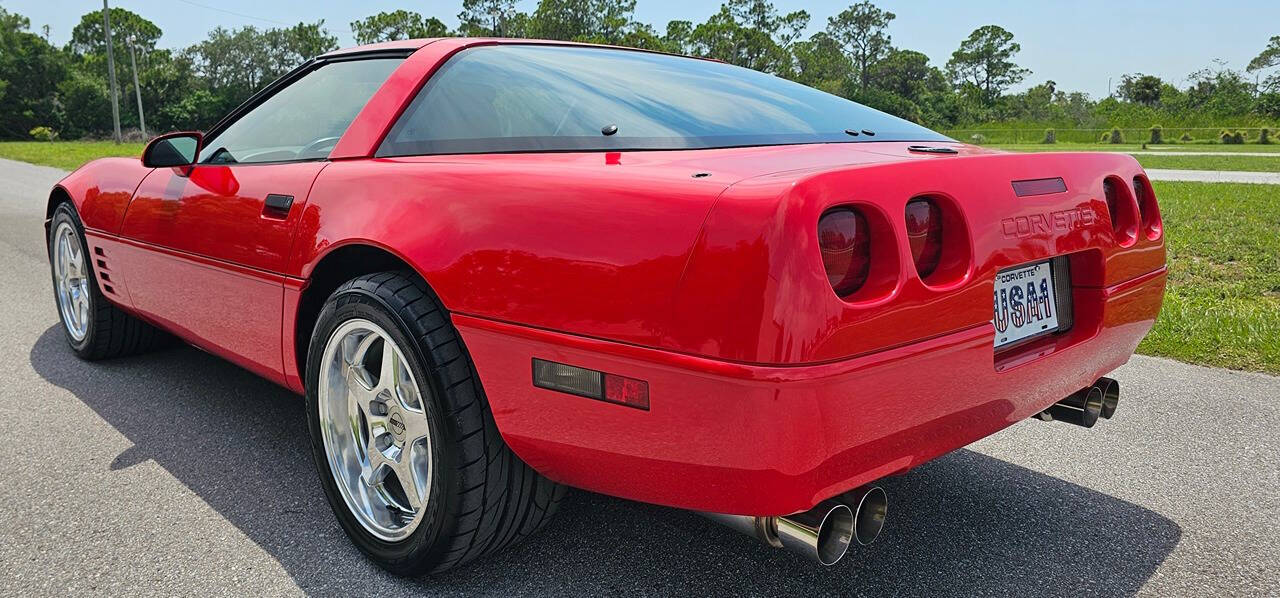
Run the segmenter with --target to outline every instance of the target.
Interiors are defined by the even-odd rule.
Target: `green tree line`
[[[1190,74],[1184,87],[1141,72],[1124,76],[1112,96],[1096,102],[1083,93],[1060,90],[1051,79],[1017,93],[1009,91],[1034,75],[1016,62],[1021,48],[1013,33],[993,24],[977,28],[962,41],[945,64],[933,64],[924,53],[896,46],[890,32],[896,15],[864,0],[828,17],[822,29],[807,36],[813,16],[803,10],[782,14],[768,0],[728,0],[704,21],[673,20],[661,30],[635,19],[636,0],[540,0],[530,14],[516,9],[517,0],[463,0],[456,30],[436,17],[406,10],[379,13],[349,24],[358,44],[423,37],[466,36],[523,37],[603,43],[714,58],[791,79],[942,130],[995,122],[1015,125],[1090,128],[1168,124],[1203,126],[1263,122],[1280,117],[1280,36],[1273,37],[1243,73],[1218,65]],[[138,128],[131,49],[134,53],[146,122],[151,132],[205,128],[264,85],[312,56],[338,48],[337,38],[319,21],[278,28],[214,28],[203,41],[186,48],[161,47],[162,29],[142,16],[121,8],[110,9],[122,127]],[[56,47],[23,16],[0,8],[0,139],[58,136],[65,139],[103,135],[111,126],[102,10],[82,15],[65,47]],[[1267,76],[1259,85],[1249,80],[1252,73]]]

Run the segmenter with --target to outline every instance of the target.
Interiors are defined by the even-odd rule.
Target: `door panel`
[[[142,182],[129,206],[120,236],[142,242],[274,273],[283,272],[296,223],[312,183],[328,162],[300,162],[281,164],[242,165],[196,165],[186,178],[176,169],[157,169]],[[273,194],[291,196],[295,199],[285,215],[265,208],[266,197]]]
[[[303,162],[282,164],[240,165],[197,165],[184,177],[180,169],[157,169],[144,180],[127,209],[121,231],[127,254],[121,266],[125,268],[133,308],[201,347],[276,380],[283,372],[281,334],[284,269],[295,231],[312,183],[327,162]]]

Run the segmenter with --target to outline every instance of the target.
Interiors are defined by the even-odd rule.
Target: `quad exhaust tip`
[[[1118,406],[1119,396],[1119,383],[1114,379],[1103,377],[1090,386],[1073,393],[1038,415],[1043,421],[1060,421],[1090,428],[1094,426],[1100,418],[1109,419],[1113,417]]]
[[[699,513],[704,516],[737,531],[777,548],[783,548],[826,566],[833,565],[843,557],[852,543],[865,546],[873,542],[881,532],[887,512],[887,495],[879,486],[864,486],[822,503],[805,512],[779,517],[757,517],[710,513]]]

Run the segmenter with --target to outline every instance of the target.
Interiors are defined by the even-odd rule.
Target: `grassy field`
[[[1117,151],[1122,152],[1143,151],[1142,144],[1112,144],[1058,143],[1056,144],[986,144],[985,147],[1015,151],[1038,152],[1061,151]],[[1167,144],[1169,145],[1149,146],[1145,151],[1194,152],[1202,152],[1225,153],[1244,152],[1248,153],[1261,152],[1280,154],[1280,144],[1259,145],[1255,144],[1233,145],[1205,144]]]
[[[1280,152],[1274,156],[1233,156],[1229,155],[1213,156],[1161,156],[1141,155],[1135,157],[1144,168],[1151,169],[1179,169],[1225,171],[1280,172]]]
[[[1280,374],[1280,233],[1280,188],[1265,185],[1156,182],[1155,189],[1161,205],[1169,247],[1170,280],[1163,310],[1154,329],[1138,349],[1141,353],[1165,356],[1193,363]]]
[[[59,142],[14,141],[12,142],[0,142],[0,157],[59,168],[65,170],[72,170],[87,162],[97,158],[111,156],[140,157],[145,143],[126,143],[118,145],[110,141],[92,142],[73,141]]]
[[[1140,145],[1080,144],[1060,143],[1044,145],[996,145],[986,146],[1010,151],[1031,152],[1093,151],[1126,152],[1144,152],[1135,157],[1144,168],[1159,169],[1179,169],[1225,171],[1280,172],[1280,145],[1200,145],[1166,146],[1170,152],[1202,152],[1216,154],[1207,156],[1149,155],[1163,150],[1142,150]],[[1274,154],[1265,156],[1243,155],[1231,155],[1241,152]]]

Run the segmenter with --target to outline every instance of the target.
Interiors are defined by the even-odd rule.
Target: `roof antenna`
[[[605,126],[601,129],[601,133],[606,136],[612,136],[618,132],[618,126],[615,124],[610,124]]]

